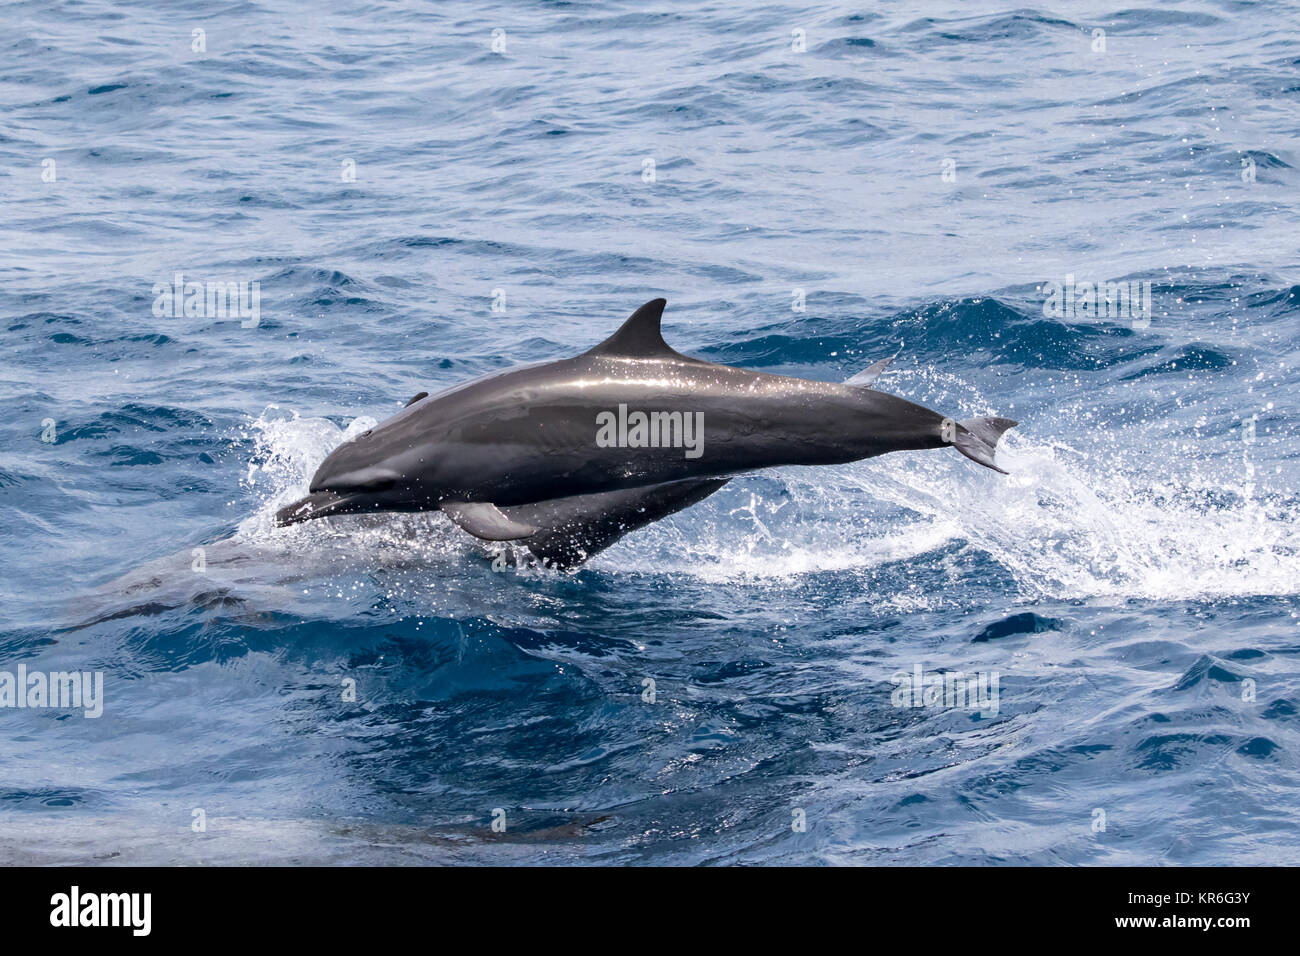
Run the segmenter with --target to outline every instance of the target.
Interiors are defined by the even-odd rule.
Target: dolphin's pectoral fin
[[[537,527],[512,520],[493,504],[486,502],[443,502],[440,507],[454,523],[473,536],[490,541],[508,541],[526,538],[537,532]]]
[[[666,305],[666,299],[658,298],[648,302],[633,313],[614,334],[588,351],[586,355],[647,359],[666,359],[696,361],[673,350],[663,339],[660,326],[663,311]]]
[[[1006,430],[1018,424],[1018,421],[997,417],[967,419],[958,423],[957,433],[951,443],[964,455],[974,461],[1001,473],[1008,473],[994,463],[994,454],[999,439]]]
[[[845,385],[859,387],[871,387],[897,356],[897,352],[895,355],[878,361],[846,380]]]
[[[696,503],[712,494],[728,482],[726,478],[684,480],[637,488],[568,497],[506,508],[510,520],[525,522],[539,529],[524,543],[532,553],[553,566],[564,568],[577,566],[629,533]]]

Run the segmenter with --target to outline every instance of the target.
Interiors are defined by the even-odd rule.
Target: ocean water
[[[67,709],[0,708],[0,861],[129,863],[1296,864],[1300,725],[1300,456],[1294,443],[1300,323],[1300,10],[1295,3],[1010,4],[544,3],[23,3],[0,5],[0,397],[0,670],[102,672],[103,716]],[[1020,420],[999,451],[1004,477],[945,450],[743,475],[705,502],[627,538],[573,574],[526,567],[496,573],[478,545],[438,515],[349,518],[274,530],[271,520],[342,437],[395,413],[410,397],[518,363],[569,356],[602,339],[644,301],[665,295],[667,341],[688,354],[748,368],[836,381],[901,348],[881,387],[958,417],[996,413]],[[184,280],[258,283],[257,318],[155,314],[156,288]],[[1065,281],[1151,281],[1151,313],[1046,315],[1044,298]],[[899,682],[921,673],[997,676],[992,705],[896,706]]]

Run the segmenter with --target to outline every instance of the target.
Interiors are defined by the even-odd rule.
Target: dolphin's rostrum
[[[461,528],[483,540],[520,542],[535,554],[563,566],[575,566],[625,534],[707,497],[737,474],[764,467],[845,463],[895,451],[953,446],[968,458],[995,470],[994,451],[1001,434],[1017,422],[1003,418],[976,418],[957,422],[927,408],[870,387],[891,360],[884,359],[840,385],[743,370],[687,357],[667,346],[659,330],[665,299],[644,304],[608,339],[577,357],[496,372],[431,396],[419,395],[395,416],[333,450],[313,476],[309,495],[277,512],[279,525],[356,512],[442,510]],[[612,416],[617,416],[619,441],[610,441]],[[688,436],[687,454],[674,436]],[[699,424],[699,435],[681,430]]]

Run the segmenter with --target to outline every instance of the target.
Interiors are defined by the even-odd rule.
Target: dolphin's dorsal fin
[[[894,357],[890,357],[881,360],[854,375],[845,382],[846,385],[867,388],[871,387],[892,362]]]
[[[635,311],[614,334],[590,350],[585,354],[615,357],[653,359],[684,359],[688,358],[673,350],[664,340],[660,329],[661,317],[667,301],[663,298],[657,298],[648,302]]]
[[[880,376],[900,354],[902,349],[902,343],[893,356],[880,360],[849,378],[845,383],[847,385],[866,388],[871,387]]]

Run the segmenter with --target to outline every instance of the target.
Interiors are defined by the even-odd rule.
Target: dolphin
[[[999,437],[1018,422],[997,416],[956,421],[935,411],[871,387],[892,359],[881,360],[841,384],[762,373],[708,362],[678,353],[665,342],[660,327],[666,300],[658,297],[639,308],[606,340],[576,357],[522,366],[490,374],[432,395],[421,391],[400,413],[339,446],[325,458],[310,482],[309,495],[277,511],[278,526],[357,512],[442,510],[459,528],[484,541],[515,541],[556,566],[573,567],[627,533],[704,499],[737,474],[774,466],[840,464],[898,451],[953,447],[973,461],[1002,473],[993,458]]]

